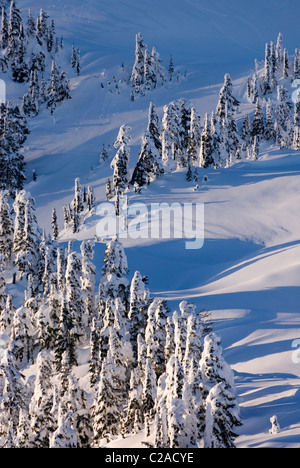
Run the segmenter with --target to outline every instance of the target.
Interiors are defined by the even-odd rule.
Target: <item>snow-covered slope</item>
[[[244,98],[246,78],[254,64],[254,58],[263,59],[265,41],[275,40],[279,31],[283,32],[285,45],[291,53],[297,45],[299,4],[296,0],[252,2],[214,0],[209,3],[195,0],[95,1],[53,1],[49,4],[43,0],[20,0],[19,4],[25,12],[30,7],[35,15],[41,6],[55,19],[57,32],[62,35],[69,46],[73,43],[82,50],[82,72],[80,76],[70,75],[72,99],[59,107],[52,117],[47,109],[30,122],[31,133],[25,147],[28,181],[26,187],[36,199],[39,224],[49,232],[51,220],[51,208],[56,207],[62,228],[62,206],[73,197],[74,178],[80,177],[82,183],[93,185],[98,203],[105,200],[105,182],[112,172],[108,163],[98,166],[101,145],[111,145],[115,140],[120,125],[126,123],[132,128],[131,169],[137,159],[143,133],[147,124],[149,101],[154,102],[161,117],[163,105],[181,97],[191,100],[201,115],[215,109],[221,81],[227,71],[233,76],[235,93],[242,102],[240,117],[250,107]],[[300,336],[300,262],[299,214],[300,194],[300,152],[263,148],[260,161],[243,161],[226,170],[208,172],[208,180],[195,191],[194,186],[186,182],[184,172],[167,175],[137,195],[130,194],[131,201],[152,202],[200,202],[205,204],[205,245],[200,251],[186,251],[182,241],[158,242],[127,241],[125,245],[131,271],[140,270],[149,277],[151,290],[154,295],[168,299],[174,308],[184,299],[194,302],[198,308],[211,311],[216,330],[222,338],[225,357],[235,372],[243,423],[237,443],[239,447],[295,447],[299,445],[300,419],[300,366],[293,362],[293,341]],[[120,74],[122,61],[129,70],[134,60],[135,34],[140,31],[149,45],[155,44],[166,65],[171,54],[185,77],[132,103],[129,90],[122,89],[120,94],[110,93],[108,86],[101,88],[105,72],[108,79]],[[95,237],[96,217],[90,219],[75,238],[79,240]],[[269,419],[276,413],[283,431],[277,435],[268,435]],[[122,441],[122,447],[140,446],[141,436]],[[104,246],[97,243],[95,262],[100,269]],[[39,176],[36,182],[30,181],[33,168]],[[68,235],[63,235],[61,241],[68,241]]]

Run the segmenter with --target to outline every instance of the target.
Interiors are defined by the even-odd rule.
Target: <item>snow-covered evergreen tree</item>
[[[67,257],[66,278],[66,298],[68,305],[68,309],[71,316],[73,324],[75,328],[77,336],[85,337],[85,333],[86,319],[84,301],[82,291],[82,260],[80,255],[75,252],[71,252]]]
[[[277,99],[278,101],[275,112],[276,116],[275,126],[276,134],[276,142],[280,148],[288,148],[291,146],[292,134],[291,136],[292,124],[292,116],[291,112],[292,106],[289,99],[288,95],[287,90],[283,85],[277,86]]]
[[[289,68],[290,70],[289,59],[287,49],[284,49],[283,64],[283,78],[286,79],[289,77]]]
[[[144,41],[141,33],[138,33],[136,36],[135,62],[133,66],[131,77],[131,83],[137,93],[143,91],[144,80],[145,76],[145,53],[148,47],[144,43]]]
[[[200,117],[197,113],[194,107],[192,107],[191,110],[190,126],[188,138],[187,151],[187,157],[191,164],[195,167],[199,167],[199,154],[201,142],[201,136],[202,130]]]
[[[204,347],[201,359],[199,364],[204,384],[211,388],[221,382],[225,382],[229,387],[233,389],[235,388],[233,372],[222,356],[221,339],[215,333],[211,333],[205,337],[204,343]]]
[[[129,181],[128,178],[128,166],[130,158],[130,149],[128,145],[131,139],[129,133],[131,129],[128,125],[122,125],[119,131],[117,139],[114,145],[115,149],[118,150],[111,164],[111,168],[114,170],[113,181],[113,185],[116,193],[123,193],[128,186]]]
[[[37,357],[37,372],[34,392],[29,406],[30,424],[30,446],[33,448],[49,448],[49,441],[51,434],[51,429],[55,423],[51,419],[52,417],[51,412],[53,403],[52,398],[52,384],[51,379],[53,374],[52,365],[49,354],[42,350]]]
[[[166,365],[165,358],[166,334],[166,327],[167,315],[169,311],[166,301],[156,298],[155,297],[148,310],[148,318],[145,333],[145,340],[147,347],[147,356],[151,359],[157,379],[162,375],[165,370]]]
[[[267,101],[266,114],[266,120],[265,127],[264,136],[269,142],[275,141],[276,136],[274,124],[274,111],[272,102],[270,99]]]
[[[85,306],[85,314],[89,317],[89,322],[95,313],[95,307],[96,309],[95,300],[95,280],[96,270],[94,265],[92,261],[94,257],[94,243],[90,241],[85,241],[81,244],[82,268],[82,276],[81,281],[82,285],[81,288],[83,293],[83,297]]]
[[[5,307],[2,308],[0,312],[0,333],[7,334],[8,336],[10,335],[12,330],[11,330],[13,323],[13,318],[15,313],[15,309],[13,305],[12,297],[11,295],[7,295]]]
[[[151,359],[147,357],[145,367],[145,372],[143,384],[142,399],[142,403],[145,420],[145,433],[146,437],[150,437],[150,425],[154,417],[155,411],[156,389],[157,384],[156,383],[156,374],[155,374]]]
[[[295,49],[294,62],[294,79],[299,79],[300,77],[300,64],[299,49],[297,48]]]
[[[239,106],[239,102],[237,100],[233,95],[233,87],[230,75],[226,74],[224,78],[224,84],[220,91],[218,104],[216,111],[216,117],[221,120],[222,120],[229,116],[231,117]]]
[[[259,97],[260,85],[259,79],[257,75],[257,73],[254,73],[252,77],[248,79],[247,86],[247,98],[250,103],[255,103],[258,97]]]
[[[293,144],[293,149],[298,150],[300,149],[300,100],[297,100],[296,104],[295,102],[294,113],[294,125]]]
[[[102,364],[100,380],[92,410],[94,437],[94,446],[99,448],[102,439],[110,440],[111,436],[115,436],[120,434],[124,402],[126,401],[126,394],[124,384],[126,378],[125,375],[125,369],[114,357],[110,349]]]
[[[239,413],[239,408],[236,399],[224,382],[221,382],[211,389],[206,401],[206,426],[204,436],[204,444],[205,448],[235,448],[234,441],[237,436],[235,431],[241,424]]]
[[[143,404],[143,387],[145,376],[146,355],[147,350],[146,343],[140,334],[137,339],[137,365],[131,372],[129,388],[129,392],[126,411],[125,419],[124,419],[122,431],[129,434],[133,432],[137,433],[142,430],[145,418]]]
[[[64,448],[73,449],[77,448],[77,436],[72,424],[73,423],[72,419],[72,415],[70,411],[65,412],[62,403],[59,404],[58,419],[58,426],[54,433],[51,435],[50,442],[50,448],[54,449],[60,448],[60,449]]]
[[[141,272],[136,271],[130,285],[129,307],[129,311],[128,316],[130,324],[130,337],[135,359],[137,356],[137,338],[140,333],[144,337],[147,320],[147,310],[149,306],[150,300],[149,298],[150,294],[140,273]]]
[[[240,135],[242,140],[245,144],[247,147],[251,142],[251,125],[250,118],[248,114],[244,115],[242,124],[240,132]]]
[[[4,264],[8,266],[12,258],[13,242],[13,227],[12,220],[10,214],[9,193],[6,191],[0,191],[0,221],[1,219],[0,226],[0,255]]]
[[[19,152],[25,142],[29,133],[25,117],[21,113],[19,107],[13,107],[9,101],[7,104],[0,104],[0,120],[1,124],[0,129],[0,188],[3,190],[7,189],[10,193],[10,195],[14,196],[16,191],[22,189],[25,180],[24,167],[24,156]]]
[[[90,409],[85,393],[80,387],[78,379],[74,375],[70,374],[68,381],[68,389],[65,396],[66,405],[71,414],[71,428],[75,431],[76,435],[77,444],[76,448],[86,449],[91,447],[93,437],[93,433]]]
[[[130,82],[137,94],[144,95],[145,92],[155,89],[158,85],[162,85],[166,80],[167,73],[163,66],[162,66],[160,57],[155,47],[153,47],[151,54],[149,53],[148,46],[145,44],[141,33],[137,33],[136,38],[135,63],[134,63],[131,75]]]
[[[21,277],[27,274],[35,274],[38,268],[40,259],[40,254],[39,249],[41,237],[41,231],[38,225],[35,213],[35,202],[33,198],[23,190],[17,196],[13,206],[16,214],[14,234],[13,249],[15,257],[15,263],[18,267]]]
[[[4,380],[2,394],[0,405],[0,437],[4,446],[6,445],[10,437],[10,431],[12,430],[15,435],[19,422],[19,413],[20,409],[24,409],[26,412],[27,398],[27,389],[25,383],[24,377],[21,373],[15,357],[13,353],[9,348],[5,352],[0,365],[0,373]]]
[[[47,93],[47,104],[50,109],[53,114],[58,104],[65,100],[71,98],[70,94],[69,83],[65,72],[59,70],[55,60],[52,61],[52,66],[50,80],[50,84]]]
[[[182,161],[183,154],[181,142],[182,125],[178,110],[178,106],[175,102],[171,102],[169,105],[164,107],[164,113],[162,121],[162,132],[160,137],[162,144],[162,159],[165,171],[170,172],[176,169],[178,163],[179,165]]]
[[[104,302],[109,298],[115,298],[119,297],[126,305],[127,303],[128,288],[129,282],[126,277],[128,273],[128,264],[126,255],[122,244],[116,239],[114,239],[107,243],[103,263],[102,276],[99,287],[100,300]]]
[[[135,168],[131,179],[130,184],[134,186],[143,187],[144,185],[148,185],[153,181],[160,177],[164,172],[161,156],[157,149],[150,133],[151,132],[145,132],[142,143],[142,147],[139,155],[139,159],[137,164]]]
[[[213,145],[213,141],[211,133],[211,128],[209,115],[207,114],[205,115],[204,128],[201,136],[200,159],[200,167],[204,168],[205,169],[209,167],[214,164]]]
[[[0,39],[0,46],[2,50],[6,49],[8,45],[8,18],[7,16],[6,9],[3,5],[2,8],[1,22]]]
[[[160,135],[161,131],[159,119],[154,103],[151,102],[149,106],[148,125],[147,130],[150,134],[152,138],[154,144],[156,148],[160,155],[162,154],[162,144],[160,140]]]
[[[256,104],[254,116],[252,124],[252,135],[253,139],[256,135],[259,138],[263,138],[265,130],[264,119],[264,115],[262,107],[259,99],[257,99]]]

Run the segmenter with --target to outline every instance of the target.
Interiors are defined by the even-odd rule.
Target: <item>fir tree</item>
[[[293,148],[296,150],[300,149],[300,100],[297,100],[294,107],[294,127],[293,144]]]
[[[136,271],[131,283],[130,289],[129,306],[129,311],[128,316],[130,323],[130,337],[135,359],[137,356],[137,338],[140,333],[144,337],[147,320],[147,311],[149,304],[149,291],[146,287],[140,272]]]
[[[205,337],[204,343],[204,347],[201,359],[199,364],[204,384],[211,388],[219,383],[224,382],[228,386],[233,389],[235,388],[234,382],[234,378],[233,373],[229,366],[224,359],[222,355],[221,340],[215,333],[211,333]]]
[[[15,438],[13,440],[13,447],[11,448],[16,448],[23,449],[28,448],[30,445],[29,441],[30,429],[30,423],[27,410],[25,410],[21,408],[19,414],[19,421],[17,429]]]
[[[152,363],[150,358],[147,358],[146,360],[144,381],[143,388],[142,397],[143,413],[144,411],[145,421],[146,437],[150,437],[150,424],[152,421],[154,416],[154,412],[156,396],[156,377]]]
[[[68,309],[71,316],[73,324],[75,328],[76,335],[79,336],[85,337],[85,333],[86,319],[84,303],[82,291],[82,260],[80,255],[75,252],[71,252],[67,257],[66,276],[66,297],[68,304]]]
[[[265,51],[265,64],[263,82],[263,89],[264,95],[266,95],[270,93],[272,89],[272,74],[273,76],[272,70],[271,55],[271,51],[270,44],[266,42]]]
[[[22,20],[21,13],[16,4],[14,0],[11,1],[10,7],[8,27],[7,48],[7,57],[11,60],[16,58],[19,52],[19,47],[22,40],[20,36],[20,32],[22,25]]]
[[[287,49],[284,49],[283,64],[283,78],[286,79],[289,77],[289,70],[290,66],[289,65],[289,61]]]
[[[97,318],[93,317],[90,328],[90,355],[89,368],[90,382],[92,386],[98,382],[100,374],[101,368],[101,363],[100,332],[100,327]]]
[[[56,210],[57,209],[53,208],[52,213],[52,238],[54,241],[57,240],[59,234],[59,230],[57,222],[57,215]]]
[[[111,164],[111,167],[114,171],[113,179],[113,183],[114,189],[116,193],[123,193],[128,186],[128,167],[130,156],[130,150],[127,144],[130,142],[131,138],[129,134],[131,128],[123,124],[120,129],[117,140],[113,146],[118,150]]]
[[[2,6],[1,26],[0,35],[0,46],[2,50],[6,49],[8,45],[8,20],[6,10],[4,6]]]
[[[9,336],[11,334],[13,323],[13,319],[15,312],[15,308],[14,308],[11,295],[7,295],[6,299],[6,303],[0,313],[0,333],[5,333]]]
[[[107,201],[111,200],[112,197],[113,199],[113,195],[111,179],[107,179],[106,186],[106,199]]]
[[[85,313],[88,317],[90,322],[95,313],[95,307],[96,309],[95,300],[95,281],[96,269],[92,261],[94,257],[94,243],[90,241],[84,241],[81,245],[82,266],[81,289],[83,293],[83,298],[85,306]]]
[[[135,90],[136,94],[137,93],[143,92],[144,79],[145,75],[145,52],[147,47],[144,43],[143,38],[141,33],[137,33],[136,38],[135,62],[134,63],[130,81]]]
[[[100,299],[105,302],[108,298],[120,298],[126,305],[128,300],[127,295],[128,281],[126,277],[128,273],[128,264],[126,255],[122,244],[117,240],[115,239],[107,243],[103,263],[102,276],[99,287]]]
[[[246,145],[247,147],[251,142],[251,125],[250,118],[248,114],[246,114],[243,118],[240,134],[242,140]]]
[[[18,107],[13,107],[9,101],[6,105],[2,104],[0,110],[0,120],[1,124],[0,133],[0,188],[3,190],[8,190],[13,197],[15,194],[16,190],[22,190],[25,178],[24,169],[25,164],[23,155],[20,154],[20,150],[26,140],[29,133],[25,117],[22,116]]]
[[[181,123],[178,111],[178,107],[175,102],[171,102],[169,105],[164,107],[164,113],[162,121],[162,132],[160,137],[162,144],[162,159],[165,171],[170,172],[176,169],[178,164],[182,161],[181,133],[182,132]]]
[[[59,406],[58,419],[58,426],[55,432],[51,435],[50,442],[50,448],[67,448],[72,449],[77,448],[77,438],[76,433],[72,425],[72,416],[70,412],[65,412],[62,406],[61,402]]]
[[[17,429],[19,422],[19,413],[20,409],[24,409],[26,412],[27,398],[27,389],[25,385],[24,377],[21,373],[15,357],[11,349],[7,349],[5,352],[0,365],[0,372],[3,377],[3,385],[2,396],[0,404],[0,436],[5,444],[9,438],[10,429],[15,432]]]
[[[162,154],[162,144],[160,140],[160,135],[161,131],[160,127],[159,120],[156,110],[155,105],[151,102],[149,106],[149,110],[148,123],[147,132],[149,132],[152,138],[154,144],[156,148],[160,155]]]
[[[164,352],[166,344],[166,323],[169,310],[166,301],[155,298],[148,309],[148,315],[147,326],[145,332],[145,339],[147,347],[147,355],[151,360],[153,364],[155,373],[158,378],[164,373],[166,365]]]
[[[30,436],[30,445],[34,448],[49,448],[49,440],[51,433],[48,429],[54,426],[51,420],[52,398],[52,385],[51,381],[52,373],[52,365],[47,352],[40,352],[37,359],[37,373],[34,392],[29,406],[30,422],[31,431]]]
[[[86,449],[91,447],[93,434],[90,410],[85,393],[80,387],[78,379],[75,378],[74,375],[70,375],[68,381],[68,389],[65,397],[66,401],[66,405],[68,409],[71,413],[72,423],[72,427],[76,434],[77,448]]]
[[[300,77],[300,66],[299,51],[297,47],[295,51],[294,62],[294,79],[299,79]]]
[[[5,265],[9,265],[12,258],[13,240],[13,227],[12,220],[10,216],[9,193],[6,191],[0,191],[0,217],[1,221],[0,226],[0,255]]]
[[[266,120],[264,136],[268,141],[275,141],[276,133],[275,135],[274,120],[274,112],[272,103],[270,99],[267,101],[266,114]]]
[[[77,365],[76,344],[78,341],[78,336],[75,330],[75,325],[72,317],[68,308],[68,303],[64,297],[62,297],[60,308],[59,321],[59,327],[58,332],[56,337],[55,348],[55,358],[56,368],[59,370],[61,367],[64,353],[67,353],[68,360],[70,369],[73,365]]]
[[[233,88],[231,79],[229,74],[226,74],[224,80],[224,84],[220,91],[219,99],[216,111],[216,117],[221,120],[229,116],[231,117],[238,107],[239,103],[233,96],[232,91],[233,93]]]
[[[278,66],[283,63],[284,57],[283,41],[283,37],[282,33],[279,33],[278,35],[275,52],[276,58],[276,59]]]
[[[36,22],[32,14],[31,9],[29,9],[28,14],[27,26],[26,29],[27,39],[33,38],[36,34]]]
[[[259,96],[259,80],[257,75],[256,73],[251,77],[253,78],[249,78],[247,84],[247,98],[250,103],[255,103],[257,99]]]
[[[158,178],[164,173],[161,157],[152,139],[150,132],[146,132],[144,135],[141,149],[138,162],[134,170],[130,183],[132,185],[136,185],[139,187],[149,184],[153,181]]]
[[[187,149],[187,153],[188,159],[193,166],[198,167],[199,165],[199,154],[201,142],[201,133],[202,133],[200,117],[197,113],[194,107],[192,107],[191,110],[190,127],[188,137]]]
[[[228,388],[225,383],[221,382],[211,389],[206,401],[206,426],[204,436],[204,444],[205,448],[235,448],[234,441],[237,436],[235,429],[241,425],[239,414],[239,409],[235,397]]]
[[[94,438],[94,446],[99,447],[101,440],[105,438],[108,442],[112,436],[115,436],[119,434],[121,427],[121,416],[123,412],[123,407],[126,396],[123,385],[119,385],[125,380],[124,368],[118,365],[109,349],[108,353],[103,362],[100,377],[100,381],[92,409]]]
[[[48,17],[44,10],[40,8],[40,12],[36,25],[36,37],[38,42],[42,47],[43,43],[47,43],[48,35]]]
[[[174,63],[172,55],[170,57],[168,70],[169,76],[169,80],[172,81],[173,79],[173,77],[175,72]]]
[[[213,143],[211,133],[211,128],[208,114],[206,114],[205,117],[204,129],[203,129],[201,137],[200,158],[200,167],[205,168],[205,169],[214,164],[213,149]]]
[[[256,104],[254,118],[252,124],[252,135],[253,139],[256,135],[258,138],[262,138],[264,134],[265,130],[264,123],[264,116],[262,108],[259,99],[257,99]]]
[[[286,88],[282,85],[277,87],[277,97],[278,103],[277,103],[275,112],[276,118],[275,122],[276,138],[277,145],[281,148],[289,148],[291,145],[291,126],[292,117],[291,112],[292,106],[289,100]]]

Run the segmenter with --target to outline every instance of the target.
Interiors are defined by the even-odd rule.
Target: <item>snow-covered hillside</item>
[[[18,4],[25,19],[29,7],[36,18],[41,7],[55,20],[57,36],[63,36],[65,47],[60,59],[70,81],[71,99],[59,104],[53,114],[45,106],[35,118],[28,118],[29,134],[23,150],[27,180],[24,187],[36,201],[36,212],[39,226],[50,234],[52,209],[56,209],[60,233],[57,240],[64,250],[71,239],[77,252],[81,241],[95,240],[99,218],[96,208],[106,200],[106,182],[114,174],[110,164],[117,151],[112,147],[123,124],[131,128],[129,170],[131,175],[138,160],[143,135],[147,127],[150,101],[155,104],[161,122],[165,105],[183,98],[198,111],[203,126],[205,114],[215,111],[226,72],[230,74],[233,82],[233,95],[241,102],[236,115],[239,130],[245,113],[253,117],[256,105],[247,98],[247,81],[253,76],[256,58],[259,76],[263,74],[265,43],[276,40],[280,30],[291,61],[298,43],[298,23],[299,3],[295,0],[284,2],[266,0],[249,2],[212,0],[208,6],[203,0],[123,1],[75,0],[69,1],[19,0]],[[180,168],[163,176],[137,192],[132,189],[127,193],[130,204],[141,203],[148,207],[153,203],[203,203],[205,212],[205,240],[202,250],[186,250],[184,240],[128,239],[123,242],[128,261],[130,280],[136,271],[148,276],[151,298],[166,299],[173,312],[183,300],[194,304],[197,310],[209,311],[217,334],[221,337],[224,358],[234,371],[242,423],[238,430],[237,447],[300,447],[300,370],[297,353],[300,330],[300,237],[300,150],[278,147],[275,143],[263,141],[258,160],[244,157],[228,167],[199,169],[198,183],[186,181],[186,168]],[[135,38],[140,31],[150,49],[154,44],[166,69],[172,56],[175,68],[174,80],[131,100],[131,89],[127,82],[134,62]],[[95,209],[74,235],[71,229],[64,229],[64,205],[70,204],[74,196],[74,181],[77,177],[83,186],[93,188],[96,201]],[[89,344],[81,348],[76,374],[87,394],[91,391],[88,376]],[[6,272],[7,288],[18,307],[22,305],[25,283],[12,284],[12,269]],[[144,432],[110,442],[109,447],[133,448],[143,446]],[[24,87],[1,75],[7,82],[7,99],[19,104]],[[95,247],[96,287],[100,281],[105,242],[96,242]],[[70,65],[72,44],[81,51],[81,71],[78,76]],[[289,78],[279,77],[277,83],[285,86],[290,100],[293,90],[291,69]],[[281,429],[278,434],[269,434],[272,415],[277,415]],[[36,371],[35,364],[22,369],[29,380]],[[108,159],[100,164],[99,159],[103,146],[108,150]],[[268,97],[276,107],[277,95],[275,87]],[[33,170],[38,179],[32,178]]]

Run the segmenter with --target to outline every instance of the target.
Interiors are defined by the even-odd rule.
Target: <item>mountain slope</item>
[[[105,181],[112,173],[108,163],[98,166],[101,145],[112,145],[122,124],[126,123],[132,127],[131,170],[137,159],[143,133],[147,124],[149,101],[154,100],[161,117],[163,106],[180,97],[190,99],[202,116],[216,108],[220,84],[226,71],[233,74],[235,95],[242,101],[239,117],[254,107],[245,100],[245,82],[255,57],[262,60],[265,42],[276,38],[279,30],[283,31],[285,43],[291,52],[297,43],[296,11],[300,8],[296,2],[253,1],[246,10],[241,2],[231,1],[229,6],[220,0],[214,0],[208,9],[205,3],[188,0],[169,2],[147,1],[139,4],[132,0],[113,2],[62,2],[19,1],[24,12],[30,6],[35,14],[41,6],[56,20],[57,29],[70,46],[73,42],[82,50],[82,72],[80,76],[70,76],[72,99],[58,108],[52,117],[46,109],[30,123],[31,133],[25,147],[28,182],[26,187],[36,199],[40,226],[50,231],[51,207],[56,207],[62,229],[62,206],[73,198],[74,178],[80,177],[82,184],[92,184],[98,202],[105,201]],[[216,330],[222,338],[226,359],[235,371],[243,422],[238,443],[240,447],[282,446],[289,447],[296,446],[300,423],[299,404],[299,366],[293,362],[293,341],[299,337],[300,223],[298,213],[300,198],[300,152],[263,147],[260,161],[243,161],[226,170],[208,171],[208,182],[201,182],[198,190],[186,182],[184,170],[168,175],[152,184],[139,195],[130,193],[130,202],[143,201],[148,207],[151,202],[193,202],[205,204],[205,245],[200,251],[186,251],[182,241],[124,241],[131,271],[140,270],[149,277],[151,290],[154,295],[168,299],[175,308],[182,299],[194,302],[198,308],[211,311]],[[108,78],[120,74],[122,60],[129,71],[134,59],[134,37],[140,30],[149,46],[155,43],[166,65],[171,54],[183,72],[187,69],[187,77],[134,102],[130,101],[130,90],[123,89],[121,94],[111,94],[107,86],[100,88],[104,69]],[[94,238],[98,217],[94,216],[75,237],[79,240]],[[269,419],[276,413],[283,430],[277,437],[268,435]],[[97,243],[95,263],[101,268],[104,246]],[[36,182],[30,182],[33,168],[39,176]],[[141,444],[140,440],[128,439],[127,446]],[[65,243],[71,234],[65,232],[60,240]]]

